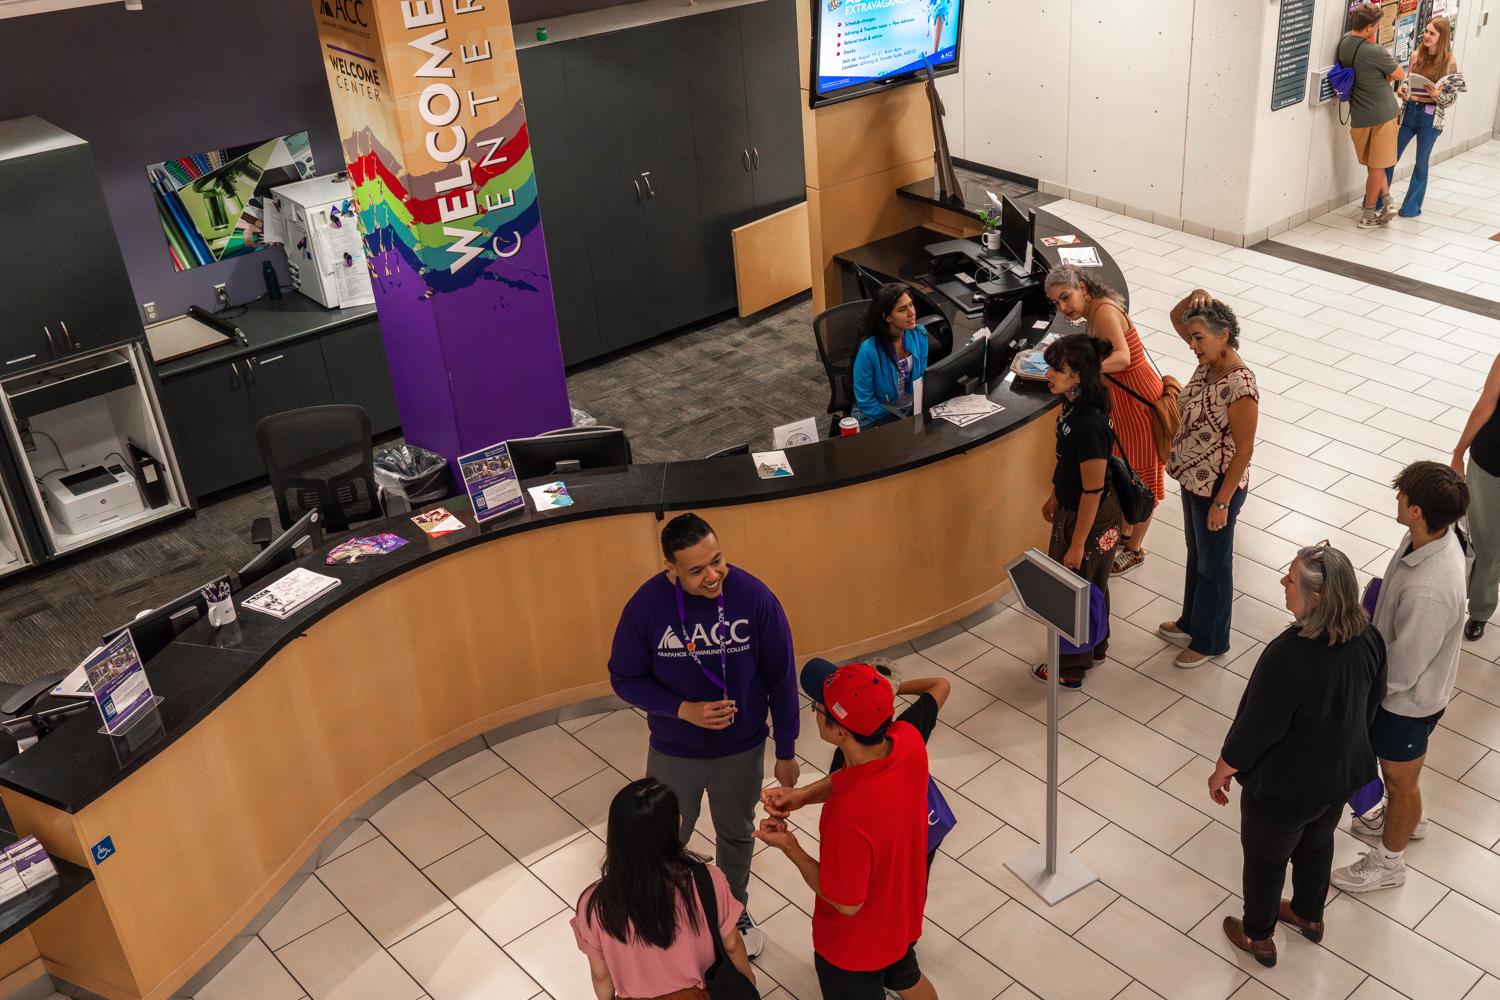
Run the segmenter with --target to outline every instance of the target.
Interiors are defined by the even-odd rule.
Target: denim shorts
[[[1424,718],[1413,718],[1390,713],[1382,707],[1378,709],[1370,730],[1371,743],[1375,753],[1380,759],[1395,763],[1408,762],[1422,757],[1427,753],[1429,737],[1443,714],[1443,710]]]

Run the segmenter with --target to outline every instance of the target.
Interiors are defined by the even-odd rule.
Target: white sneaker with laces
[[[1406,881],[1406,867],[1403,858],[1398,858],[1392,863],[1386,863],[1378,847],[1362,853],[1360,860],[1351,865],[1332,871],[1331,881],[1334,886],[1346,892],[1363,892],[1401,886]]]
[[[1382,805],[1363,816],[1353,814],[1350,825],[1350,832],[1359,836],[1379,837],[1383,835],[1386,808]],[[1429,825],[1427,817],[1423,814],[1409,839],[1416,840],[1422,839],[1428,834]]]
[[[737,928],[740,932],[745,945],[748,957],[754,958],[762,953],[764,945],[764,935],[746,908],[742,913],[737,922]]]

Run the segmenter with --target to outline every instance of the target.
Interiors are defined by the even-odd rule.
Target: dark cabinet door
[[[265,474],[253,431],[256,421],[245,376],[246,362],[242,360],[192,371],[161,381],[160,399],[171,434],[173,447],[188,493],[194,499]]]
[[[677,19],[667,23],[667,46],[677,53],[685,71],[692,118],[702,224],[705,240],[702,283],[705,287],[704,315],[734,307],[736,297],[731,231],[755,218],[755,195],[746,106],[747,81],[743,63],[738,12],[732,9]]]
[[[250,397],[256,421],[271,414],[298,408],[333,403],[333,399],[326,367],[318,340],[312,338],[265,351],[240,363],[250,369]]]
[[[332,402],[354,404],[363,407],[369,415],[373,434],[381,434],[396,428],[401,424],[389,372],[389,368],[379,324],[372,319],[323,334],[319,340]]]
[[[549,267],[564,364],[572,365],[603,352],[595,301],[593,273],[589,257],[589,239],[599,235],[591,214],[595,176],[599,166],[586,155],[590,145],[584,121],[571,110],[561,43],[517,50],[517,55]],[[582,104],[589,96],[582,95],[575,100]]]
[[[88,146],[83,144],[3,161],[0,170],[0,267],[6,287],[5,316],[0,322],[1,365],[22,355],[36,353],[32,365],[50,362],[52,358],[142,337],[143,328],[134,306],[132,291]],[[19,362],[12,370],[28,367]]]
[[[562,45],[569,114],[577,119],[578,152],[594,178],[585,202],[588,215],[586,236],[602,353],[628,346],[661,332],[656,317],[657,293],[651,281],[651,261],[646,227],[645,190],[638,153],[638,133],[644,121],[655,116],[652,57],[639,49],[640,40],[649,38],[650,28],[581,38]]]
[[[796,15],[793,0],[767,0],[738,8],[745,79],[750,82],[746,92],[757,218],[781,210],[806,199],[802,120],[804,101],[800,92]]]

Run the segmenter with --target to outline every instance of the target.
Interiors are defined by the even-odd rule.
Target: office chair
[[[732,445],[709,454],[705,458],[709,459],[725,457],[740,456],[748,456],[750,453],[750,447],[748,443],[741,443]]]
[[[319,510],[327,532],[347,531],[352,523],[385,516],[374,477],[370,418],[364,409],[356,405],[336,404],[295,409],[267,416],[256,425],[257,442],[274,492],[282,530],[286,530],[311,509]],[[252,525],[252,540],[263,547],[273,537],[269,518],[258,518]]]
[[[831,414],[848,415],[854,407],[852,376],[855,349],[861,323],[871,304],[871,300],[865,299],[837,305],[818,314],[812,322],[818,351],[830,384],[830,399],[826,412]]]
[[[8,760],[20,751],[18,740],[43,736],[75,714],[86,710],[91,703],[91,699],[75,699],[53,696],[50,691],[66,677],[67,671],[60,671],[36,679],[24,684],[0,682],[0,763]]]
[[[926,328],[929,342],[928,365],[947,357],[953,350],[953,333],[951,323],[928,295],[908,282],[903,282],[909,289],[918,315],[917,324]],[[855,281],[862,296],[872,300],[883,283],[877,277],[857,263],[853,263]]]

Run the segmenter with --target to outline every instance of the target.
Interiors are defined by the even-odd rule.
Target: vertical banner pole
[[[1058,833],[1057,824],[1059,775],[1058,768],[1060,662],[1060,634],[1054,629],[1048,628],[1048,655],[1049,659],[1047,759],[1046,848],[1046,868],[1048,875],[1057,875],[1057,853]]]

